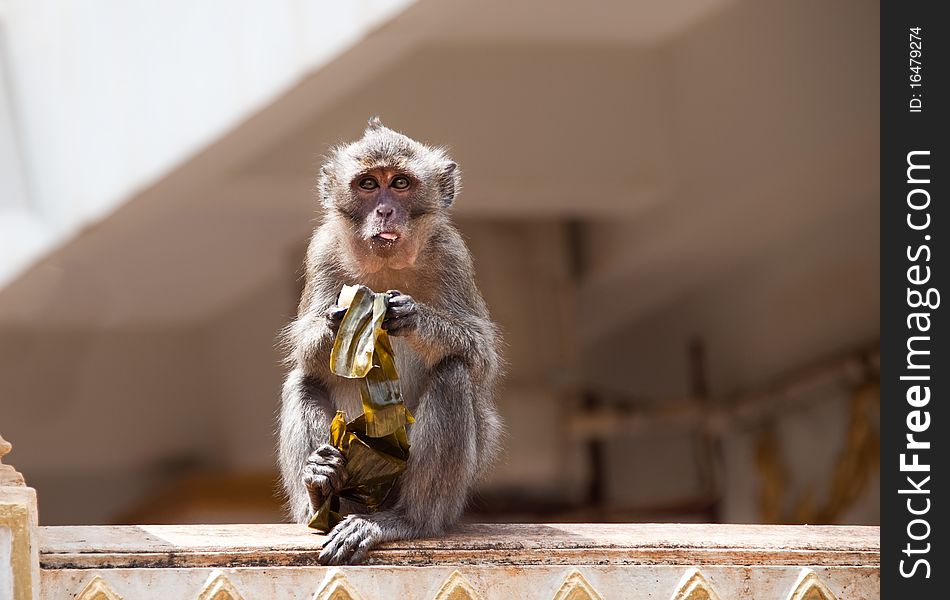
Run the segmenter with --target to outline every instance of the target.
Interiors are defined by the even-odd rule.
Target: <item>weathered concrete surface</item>
[[[504,525],[466,525],[444,538],[390,543],[374,552],[367,566],[338,568],[317,567],[315,561],[324,537],[298,525],[46,527],[41,532],[42,599],[197,598],[365,599],[416,598],[446,600],[531,598],[561,600],[625,598],[699,600],[808,598],[814,600],[879,598],[879,527],[852,527],[663,524],[512,524]]]
[[[462,526],[443,538],[388,543],[372,554],[368,564],[409,565],[500,565],[712,564],[876,566],[879,560],[879,527],[662,524],[494,524]],[[41,564],[44,569],[73,568],[292,566],[313,564],[325,538],[304,526],[287,524],[260,525],[44,527],[40,532]]]
[[[394,566],[331,568],[276,567],[226,569],[219,572],[204,568],[125,569],[94,572],[89,570],[65,570],[43,571],[41,599],[48,600],[72,599],[97,576],[101,576],[118,596],[127,599],[193,600],[220,573],[244,599],[307,600],[314,598],[381,600],[439,599],[465,600],[472,597],[487,600],[619,599],[670,600],[688,570],[685,566],[581,566],[576,569],[592,591],[585,595],[558,594],[576,570],[569,566],[399,567]],[[803,568],[792,567],[710,566],[700,569],[708,583],[721,600],[785,600],[790,598]],[[879,598],[879,573],[874,567],[822,568],[814,569],[817,575],[838,600],[870,600]],[[452,596],[449,587],[460,579],[468,585],[469,595]],[[350,595],[333,595],[335,585],[344,588]],[[700,594],[683,600],[707,600]],[[818,597],[805,596],[811,600],[831,600]],[[228,596],[220,596],[215,600],[228,600]]]

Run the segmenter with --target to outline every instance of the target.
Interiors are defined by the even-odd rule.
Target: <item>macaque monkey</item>
[[[290,369],[283,387],[280,420],[279,463],[292,519],[306,524],[325,499],[346,484],[345,457],[328,443],[329,425],[337,410],[344,410],[349,420],[360,415],[362,407],[356,382],[330,373],[328,356],[345,309],[335,306],[342,285],[362,284],[377,292],[388,291],[388,307],[383,326],[392,339],[404,402],[416,421],[407,428],[411,447],[407,467],[378,512],[359,512],[361,507],[342,500],[340,513],[348,515],[332,530],[318,560],[324,565],[358,564],[377,542],[441,534],[458,520],[465,507],[473,484],[496,455],[501,426],[492,395],[500,369],[498,333],[475,282],[472,258],[458,231],[450,223],[449,210],[460,188],[460,171],[443,149],[430,147],[386,127],[374,116],[360,140],[334,148],[320,172],[317,188],[326,216],[313,235],[307,252],[305,282],[296,319],[284,331]]]

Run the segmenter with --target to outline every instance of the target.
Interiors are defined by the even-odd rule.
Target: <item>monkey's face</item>
[[[350,193],[359,216],[355,224],[360,225],[359,234],[370,250],[378,256],[385,258],[393,257],[400,249],[404,249],[415,237],[412,219],[421,215],[412,215],[413,208],[417,203],[419,183],[416,178],[405,170],[391,167],[377,167],[358,174],[350,183]]]
[[[456,166],[441,149],[431,148],[382,126],[377,120],[372,120],[362,139],[337,149],[322,169],[319,187],[324,206],[341,217],[349,233],[349,247],[364,269],[373,272],[383,267],[402,269],[413,265],[436,224],[443,219],[459,185],[459,176]]]

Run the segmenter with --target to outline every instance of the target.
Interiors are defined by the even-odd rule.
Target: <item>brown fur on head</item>
[[[347,233],[347,244],[362,271],[375,272],[383,268],[402,269],[413,266],[435,225],[445,218],[445,209],[452,204],[460,186],[460,171],[442,148],[428,146],[383,126],[378,117],[372,117],[360,140],[334,148],[321,170],[318,182],[318,192],[328,215],[342,223]]]

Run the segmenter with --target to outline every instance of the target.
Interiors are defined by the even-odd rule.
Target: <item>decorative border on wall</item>
[[[209,577],[196,600],[244,600],[244,598],[238,591],[234,585],[221,570],[216,570],[211,573]]]
[[[455,570],[443,584],[435,595],[434,600],[482,600],[482,596],[465,579],[458,570]]]
[[[684,574],[670,600],[721,600],[712,586],[697,568],[691,568]]]
[[[363,600],[363,596],[358,592],[346,578],[341,569],[337,568],[331,570],[314,595],[312,600]]]
[[[76,600],[124,600],[121,596],[116,593],[100,575],[97,575],[86,584],[76,597]]]
[[[570,572],[555,595],[554,600],[603,600],[602,597],[579,571],[576,569]]]
[[[802,571],[788,596],[788,600],[837,600],[836,596],[829,589],[818,577],[812,569],[806,568]]]
[[[743,590],[765,600],[839,600],[826,583],[832,581],[850,591],[854,597],[877,598],[880,592],[869,573],[852,573],[836,580],[833,573],[798,567],[786,567],[762,584],[760,594],[738,584],[731,574],[718,581],[718,589],[700,568],[672,569],[665,565],[656,565],[662,572],[650,573],[651,566],[634,567],[642,572],[629,579],[625,573],[614,570],[584,569],[602,589],[597,589],[580,569],[543,568],[541,572],[527,573],[505,569],[480,570],[476,567],[448,572],[442,569],[429,573],[410,573],[405,570],[391,571],[383,567],[383,573],[369,573],[375,567],[296,569],[275,588],[270,575],[265,583],[257,579],[254,570],[208,569],[188,569],[189,585],[174,585],[174,598],[201,600],[247,600],[272,597],[276,589],[286,590],[291,585],[295,596],[312,600],[362,600],[407,594],[420,600],[483,600],[487,597],[500,598],[517,597],[558,600],[599,600],[630,597],[637,594],[661,600],[725,600]],[[76,571],[67,577],[68,585],[47,584],[44,597],[80,600],[124,600],[106,580],[115,575],[114,583],[128,594],[140,584],[133,571],[125,569],[105,569],[98,572]],[[162,579],[150,578],[147,597],[162,598]],[[747,566],[716,567],[718,577],[722,568],[744,571]],[[514,583],[523,575],[528,579]],[[321,573],[322,581],[315,580]]]

